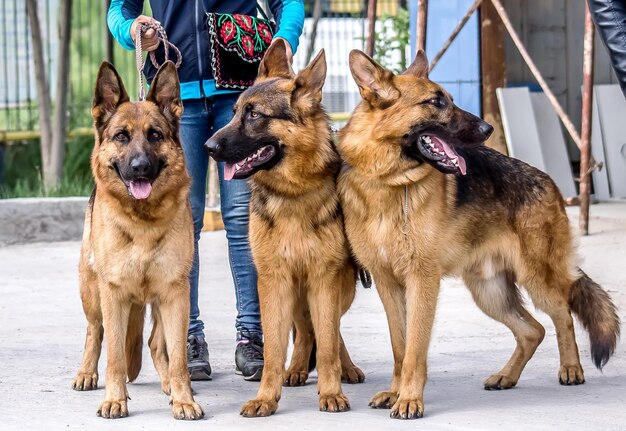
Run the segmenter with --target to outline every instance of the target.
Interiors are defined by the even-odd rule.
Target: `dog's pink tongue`
[[[466,175],[466,164],[464,158],[457,154],[447,143],[442,140],[434,136],[430,138],[435,141],[441,145],[446,155],[451,159],[455,159],[458,161],[459,169],[462,175]]]
[[[463,157],[459,156],[458,157],[459,168],[460,170],[462,175],[466,175],[466,163]]]
[[[236,170],[235,164],[225,163],[224,170],[224,179],[227,180],[232,180],[235,174]]]
[[[151,194],[152,186],[149,181],[145,180],[132,180],[129,184],[130,188],[130,192],[135,199],[146,199]]]

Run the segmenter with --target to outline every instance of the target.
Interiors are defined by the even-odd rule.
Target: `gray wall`
[[[513,24],[534,61],[552,90],[579,130],[581,120],[581,97],[585,0],[504,0],[503,2]],[[507,33],[506,40],[506,75],[508,84],[537,83]],[[596,34],[595,59],[595,84],[617,83],[605,48]],[[571,160],[579,160],[579,153],[576,146],[570,141],[569,152]]]

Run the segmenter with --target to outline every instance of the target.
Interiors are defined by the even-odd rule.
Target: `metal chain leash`
[[[136,56],[136,60],[138,76],[138,100],[141,101],[145,100],[145,96],[143,70],[145,64],[142,53],[142,43],[141,39],[143,34],[149,29],[153,29],[158,33],[158,38],[163,44],[165,61],[168,61],[169,57],[169,47],[173,50],[177,59],[175,64],[175,68],[179,68],[182,61],[182,55],[179,49],[174,45],[168,41],[166,33],[162,26],[159,24],[142,24],[137,26],[135,36]],[[155,51],[151,51],[149,54],[149,58],[156,69],[160,67],[156,59]]]

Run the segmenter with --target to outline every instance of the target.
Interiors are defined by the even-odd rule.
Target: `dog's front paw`
[[[97,412],[97,415],[104,418],[111,419],[127,417],[128,415],[127,400],[112,401],[108,401],[108,400],[103,402]]]
[[[368,405],[373,408],[381,408],[388,409],[392,407],[396,402],[398,398],[398,393],[389,391],[380,391],[373,396],[370,400]]]
[[[246,402],[241,409],[240,414],[245,417],[264,417],[269,416],[275,413],[277,409],[278,403],[276,400],[267,400],[256,399]]]
[[[349,401],[345,395],[340,393],[336,395],[329,395],[321,396],[319,401],[320,411],[335,412],[341,412],[348,411],[350,407]]]
[[[365,376],[361,369],[356,366],[350,366],[348,367],[342,367],[342,371],[341,380],[346,383],[353,384],[361,383],[365,380]]]
[[[516,385],[517,381],[512,379],[508,376],[502,374],[496,373],[487,378],[484,383],[484,390],[501,390],[513,388]]]
[[[577,385],[582,384],[585,382],[583,369],[580,364],[572,366],[567,366],[561,365],[559,371],[559,381],[561,385]]]
[[[97,389],[98,385],[98,373],[88,374],[90,373],[84,373],[78,372],[74,379],[72,384],[72,388],[77,391],[86,391],[93,390]]]
[[[200,419],[204,417],[204,413],[201,407],[197,403],[193,402],[184,402],[172,401],[172,410],[174,418],[180,420],[195,420]]]
[[[424,410],[423,401],[420,399],[405,399],[399,398],[393,406],[390,413],[390,417],[396,419],[417,419],[423,417]]]
[[[301,371],[293,370],[288,370],[284,373],[283,384],[285,386],[301,386],[305,385],[309,375],[308,371],[304,370],[305,371],[299,370]]]

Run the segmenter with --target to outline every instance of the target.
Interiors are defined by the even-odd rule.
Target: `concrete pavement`
[[[366,372],[365,384],[343,386],[353,410],[339,414],[318,412],[315,372],[305,387],[284,389],[278,412],[270,418],[246,419],[237,415],[242,403],[253,397],[259,384],[246,382],[234,375],[234,293],[228,264],[224,231],[204,233],[201,242],[201,313],[206,325],[214,376],[211,382],[194,382],[195,398],[205,410],[206,419],[195,423],[174,421],[165,395],[161,394],[156,373],[144,346],[144,366],[137,382],[129,385],[129,418],[109,422],[94,415],[103,397],[104,391],[76,392],[69,387],[81,357],[86,325],[79,299],[77,282],[78,242],[42,243],[0,247],[0,430],[224,430],[377,430],[381,429],[466,430],[626,430],[626,344],[622,341],[602,374],[591,365],[587,333],[576,323],[576,332],[587,383],[574,387],[562,387],[557,382],[558,354],[553,325],[544,313],[532,311],[546,328],[546,337],[513,390],[488,392],[482,389],[482,380],[502,366],[511,354],[515,343],[509,330],[480,313],[459,280],[444,280],[429,357],[429,379],[425,394],[426,417],[416,421],[391,420],[388,410],[372,410],[367,405],[370,395],[388,386],[391,375],[392,357],[385,316],[376,291],[359,288],[354,305],[342,321],[342,330],[353,359]],[[617,305],[623,323],[626,315],[626,202],[592,205],[591,235],[580,239],[584,270],[610,292]],[[100,387],[104,384],[105,357],[100,360]],[[576,208],[568,210],[576,223]]]

